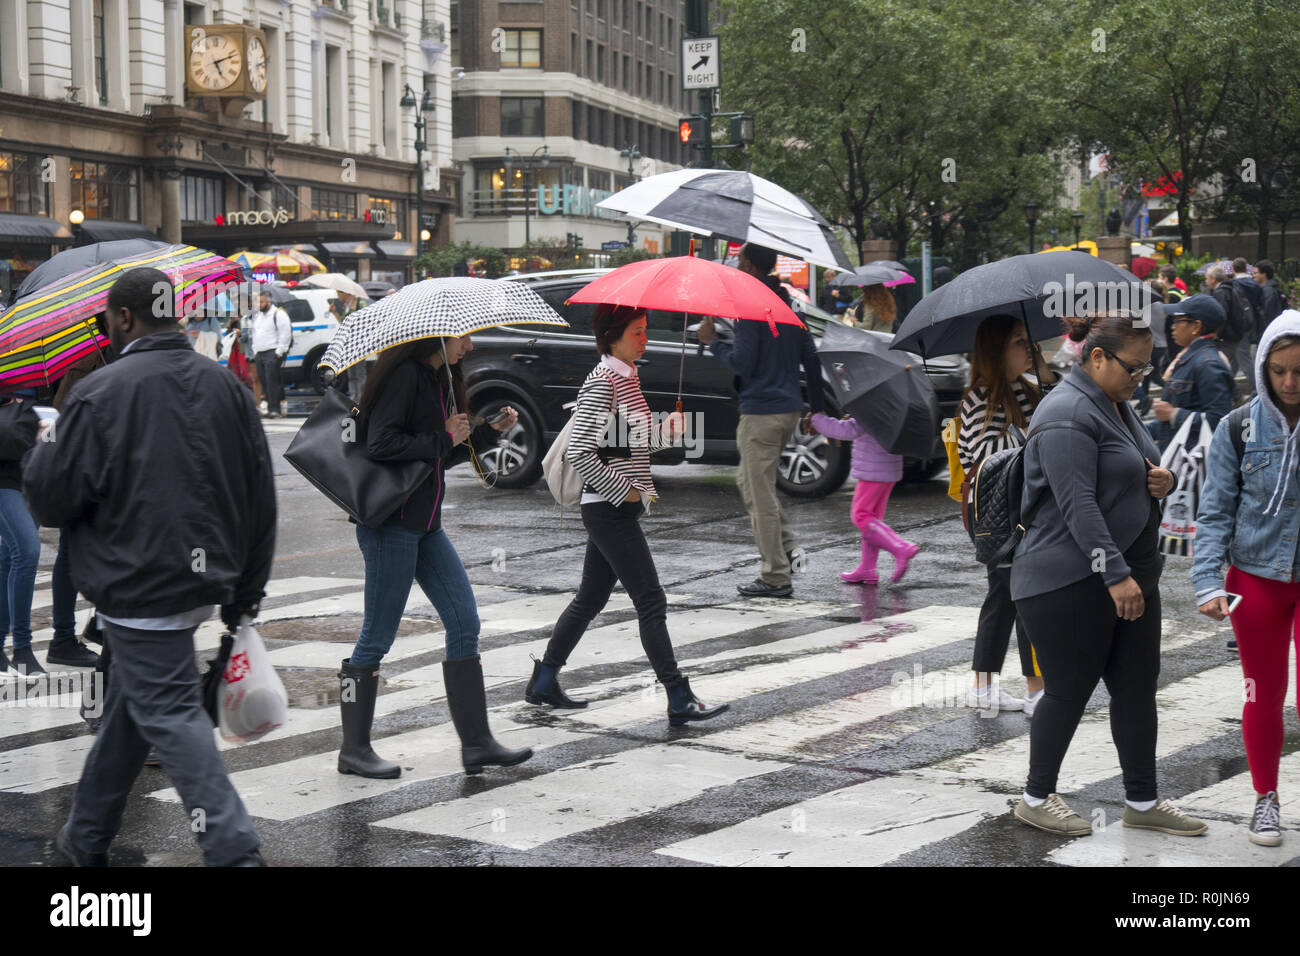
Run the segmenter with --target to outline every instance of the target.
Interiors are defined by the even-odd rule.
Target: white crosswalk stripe
[[[708,830],[644,848],[663,857],[708,864],[749,866],[882,865],[956,838],[1010,810],[1027,770],[1029,722],[1020,713],[997,717],[998,739],[924,765],[829,789],[826,783],[776,809],[770,801],[749,815],[726,791],[765,788],[812,768],[836,768],[839,757],[895,747],[907,737],[981,717],[964,706],[977,608],[932,606],[865,623],[842,623],[843,605],[800,601],[758,601],[694,607],[683,595],[670,595],[668,625],[683,669],[705,701],[731,701],[732,715],[666,739],[665,697],[647,666],[630,602],[620,590],[608,608],[623,620],[598,620],[570,658],[566,690],[593,703],[584,711],[549,711],[512,700],[489,709],[494,732],[502,744],[552,755],[546,772],[531,773],[529,764],[485,778],[491,786],[422,806],[369,813],[371,827],[426,839],[463,840],[526,853],[679,807],[719,800],[729,809]],[[462,774],[458,737],[444,715],[376,737],[376,750],[404,768],[397,780],[373,780],[337,774],[338,708],[294,706],[288,726],[253,745],[219,747],[239,753],[243,767],[230,777],[254,818],[292,822],[346,806],[354,807]],[[1172,798],[1212,824],[1207,838],[1184,840],[1120,827],[1118,806],[1108,810],[1110,824],[1089,837],[1043,851],[1043,862],[1075,866],[1166,865],[1276,865],[1294,860],[1300,847],[1254,848],[1244,837],[1254,797],[1247,772]],[[40,794],[76,783],[94,737],[77,731],[77,707],[0,707],[0,793]],[[487,649],[481,654],[487,688],[521,688],[570,594],[531,594],[503,586],[476,586]],[[1240,733],[1241,672],[1234,659],[1171,680],[1158,693],[1160,759]],[[396,639],[382,669],[388,685],[376,704],[378,722],[444,706],[441,626],[423,593],[413,587],[407,610],[428,628]],[[315,620],[362,613],[365,605],[360,576],[273,579],[261,621],[300,622],[308,638]],[[1064,796],[1119,776],[1107,708],[1085,714],[1063,766],[1059,788]],[[349,640],[272,640],[271,658],[276,667],[332,671],[352,649]],[[1209,628],[1165,634],[1164,659],[1222,633]],[[218,645],[223,625],[214,618],[196,632],[196,650],[205,655]],[[1300,790],[1300,753],[1283,759],[1280,790]],[[174,789],[159,789],[148,796],[165,805],[179,802]],[[16,739],[62,728],[64,739]],[[48,581],[44,581],[37,607],[49,608]],[[299,422],[275,422],[267,430],[295,430]],[[295,757],[273,744],[293,740]],[[1021,679],[1008,676],[1007,687],[1016,693]]]

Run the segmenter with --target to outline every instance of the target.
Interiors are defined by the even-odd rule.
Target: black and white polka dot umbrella
[[[489,328],[506,325],[531,324],[568,328],[568,324],[534,291],[522,282],[464,277],[441,277],[413,283],[365,308],[350,314],[335,334],[319,365],[339,374],[366,358],[384,350],[418,339],[433,337],[458,337]]]

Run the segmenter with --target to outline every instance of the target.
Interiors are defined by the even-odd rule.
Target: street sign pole
[[[932,266],[931,247],[928,241],[921,242],[921,249],[922,293],[923,297],[931,292],[932,277]]]

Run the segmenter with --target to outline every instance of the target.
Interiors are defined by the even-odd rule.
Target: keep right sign
[[[716,36],[687,38],[682,40],[682,65],[683,89],[688,90],[714,89],[720,87],[720,51],[719,38]]]

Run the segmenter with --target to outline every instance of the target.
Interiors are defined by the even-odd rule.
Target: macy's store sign
[[[217,226],[268,226],[272,228],[288,223],[291,218],[290,211],[282,206],[272,210],[244,211],[229,211],[223,215],[219,214],[213,218]]]

